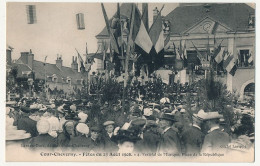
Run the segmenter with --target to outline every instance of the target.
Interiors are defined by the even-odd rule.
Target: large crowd
[[[137,98],[127,101],[118,100],[114,102],[106,102],[102,103],[95,99],[87,101],[79,100],[51,100],[47,102],[36,98],[23,98],[16,102],[11,103],[7,103],[6,112],[6,141],[13,141],[23,139],[24,147],[32,150],[47,149],[59,149],[63,151],[106,152],[136,152],[157,153],[184,154],[222,152],[224,153],[233,152],[246,153],[254,148],[254,118],[250,113],[246,112],[240,114],[236,114],[238,123],[236,125],[227,127],[225,117],[221,114],[212,110],[204,110],[192,104],[194,112],[190,112],[185,105],[173,103],[165,94],[158,103],[151,102]],[[22,133],[24,137],[18,136],[17,133]]]

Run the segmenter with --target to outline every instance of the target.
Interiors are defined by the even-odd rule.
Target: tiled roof
[[[228,3],[224,4],[208,4],[210,5],[209,12],[206,12],[206,8],[202,5],[198,6],[181,6],[176,8],[164,18],[169,20],[171,24],[171,34],[180,34],[186,30],[200,21],[207,17],[209,17],[220,23],[224,24],[234,31],[244,31],[248,29],[248,23],[249,13],[254,13],[255,11],[254,9],[247,5],[242,3]]]
[[[249,13],[254,13],[255,9],[243,3],[234,3],[214,4],[210,4],[209,12],[206,12],[206,8],[202,5],[190,6],[180,6],[176,8],[164,18],[169,20],[171,24],[171,29],[170,27],[171,34],[180,34],[200,21],[208,17],[209,17],[220,23],[224,24],[234,31],[243,31],[247,30]],[[121,14],[129,18],[131,13],[131,4],[127,3],[123,3],[120,8]],[[106,27],[104,27],[102,31],[95,37],[107,36],[108,34]]]
[[[80,83],[76,80],[80,80],[86,77],[79,72],[77,72],[73,71],[70,67],[62,67],[61,70],[55,65],[57,64],[52,64],[46,63],[45,65],[47,66],[44,66],[44,62],[42,62],[34,60],[33,65],[33,70],[35,74],[35,78],[44,80],[45,78],[45,69],[46,71],[46,76],[52,76],[55,74],[57,77],[59,83],[65,83],[68,76],[69,77],[71,78],[71,82],[72,84],[76,84]],[[19,67],[18,68],[18,77],[23,77],[22,71],[23,72],[27,71],[31,71],[31,70],[28,65],[21,63],[14,63],[11,65]]]
[[[66,67],[62,66],[61,70],[55,65],[57,64],[52,64],[46,63],[46,65],[44,68],[44,63],[39,61],[34,60],[33,69],[35,73],[36,78],[43,79],[44,79],[45,73],[45,68],[46,70],[46,76],[53,76],[54,73],[57,76],[58,82],[63,83],[65,83],[67,78],[68,77],[72,78],[71,79],[72,84],[77,84],[77,81],[85,77],[79,72],[76,72],[71,69],[70,67]]]

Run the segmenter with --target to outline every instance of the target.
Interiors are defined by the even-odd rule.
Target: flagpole
[[[130,43],[133,42],[132,39],[132,34],[134,22],[135,13],[135,9],[136,7],[134,3],[132,6],[132,14],[131,19],[132,17],[130,28],[130,32],[128,36],[128,41],[126,53],[125,68],[125,77],[124,81],[123,96],[123,102],[125,99],[125,94],[127,85],[128,77],[128,65],[130,53]]]

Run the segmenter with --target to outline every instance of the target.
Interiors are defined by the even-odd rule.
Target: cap
[[[107,121],[103,123],[103,126],[114,125],[116,123],[113,121]]]

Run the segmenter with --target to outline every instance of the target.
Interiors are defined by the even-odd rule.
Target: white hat
[[[49,122],[46,120],[39,120],[37,123],[37,130],[39,133],[40,134],[45,134],[49,132],[50,126]]]
[[[223,118],[223,115],[222,115],[217,112],[207,112],[207,113],[203,111],[205,110],[201,110],[197,113],[199,114],[194,114],[192,115],[202,120],[206,120],[217,119]]]
[[[55,108],[55,104],[51,104],[50,108],[53,108],[51,109]]]
[[[144,111],[143,115],[146,116],[150,116],[154,113],[153,112],[151,108],[145,108]]]
[[[76,130],[81,133],[86,135],[89,134],[89,128],[86,124],[82,123],[80,123],[76,126]]]
[[[76,111],[76,106],[74,104],[70,106],[70,108],[72,111]]]
[[[81,111],[78,115],[79,119],[80,118],[79,122],[85,123],[88,117],[88,115],[82,112]]]
[[[180,111],[181,113],[185,113],[186,111],[186,110],[182,108]]]

